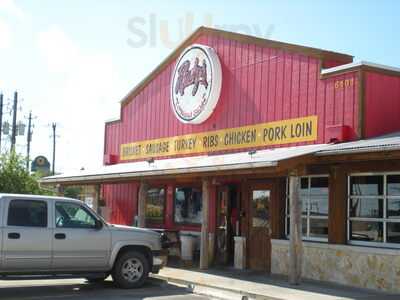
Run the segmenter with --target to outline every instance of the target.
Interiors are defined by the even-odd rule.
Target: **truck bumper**
[[[167,262],[168,254],[168,250],[165,249],[161,250],[153,251],[153,262],[152,273],[157,274],[161,268],[165,266]]]

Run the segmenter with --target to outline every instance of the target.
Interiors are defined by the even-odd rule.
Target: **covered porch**
[[[387,189],[400,187],[400,137],[394,136],[337,144],[313,145],[239,153],[136,162],[104,167],[98,170],[45,178],[42,184],[56,184],[61,187],[73,184],[86,184],[98,186],[98,199],[105,199],[105,203],[112,209],[111,221],[144,227],[178,231],[182,234],[196,236],[200,255],[200,269],[206,269],[210,266],[234,266],[244,269],[262,270],[268,273],[288,275],[291,283],[299,283],[301,277],[389,291],[399,291],[396,283],[400,278],[394,275],[396,266],[390,263],[391,259],[400,255],[397,225],[400,214],[400,209],[393,208],[391,218],[386,208],[390,200]],[[370,217],[362,215],[364,199],[385,199],[376,209],[383,215]],[[376,196],[362,194],[365,189],[378,192]],[[242,248],[235,247],[235,240],[242,240]],[[382,273],[377,264],[383,265],[386,273]],[[153,213],[161,202],[162,209]],[[395,225],[388,228],[389,220]],[[373,205],[368,211],[375,212]],[[376,264],[368,261],[372,258]],[[393,200],[400,196],[394,195]]]

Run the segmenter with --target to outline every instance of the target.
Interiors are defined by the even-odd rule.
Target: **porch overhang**
[[[140,180],[145,178],[162,177],[196,174],[200,175],[218,172],[232,172],[242,170],[267,169],[277,167],[282,161],[288,161],[313,154],[330,146],[327,144],[319,144],[317,145],[310,145],[270,149],[236,153],[215,155],[208,155],[155,160],[124,163],[108,166],[104,166],[91,170],[86,170],[47,177],[40,179],[41,184],[51,185],[58,184],[64,185],[75,184],[87,184],[120,182],[130,180]]]

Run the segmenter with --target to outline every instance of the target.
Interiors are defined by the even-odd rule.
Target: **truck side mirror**
[[[95,229],[99,230],[102,229],[103,225],[103,224],[100,220],[96,220],[95,223]]]

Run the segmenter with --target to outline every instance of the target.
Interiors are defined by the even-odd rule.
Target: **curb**
[[[189,290],[196,294],[214,297],[218,299],[229,300],[282,300],[281,298],[271,297],[264,295],[257,294],[241,290],[237,290],[230,288],[216,286],[209,284],[199,284],[191,281],[164,276],[157,274],[152,274],[151,277],[155,278],[176,284],[181,285],[187,286]]]

